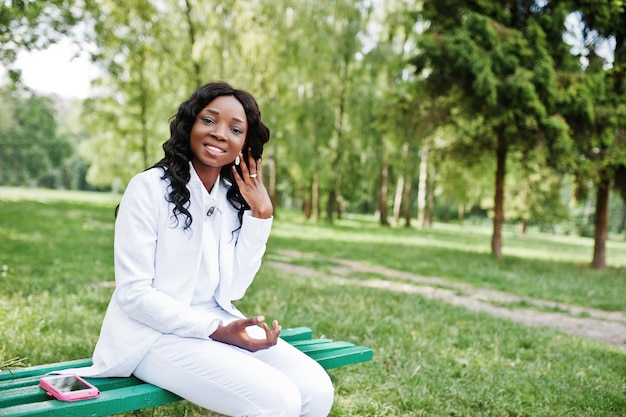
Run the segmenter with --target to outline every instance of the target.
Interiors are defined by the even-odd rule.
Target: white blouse
[[[219,239],[221,228],[222,213],[217,200],[220,184],[220,177],[218,176],[214,186],[209,193],[203,185],[203,214],[202,218],[203,232],[202,252],[198,274],[198,278],[191,302],[191,306],[216,307],[218,304],[214,297],[215,292],[219,284]],[[191,171],[191,181],[201,181],[192,166]]]

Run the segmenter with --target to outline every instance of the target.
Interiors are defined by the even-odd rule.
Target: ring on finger
[[[255,174],[251,174],[248,176],[252,179],[255,179],[257,176],[256,172]]]

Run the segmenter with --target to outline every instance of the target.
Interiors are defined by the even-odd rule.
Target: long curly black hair
[[[162,167],[164,171],[163,179],[170,181],[170,191],[168,195],[168,201],[174,204],[173,213],[177,220],[179,214],[185,216],[185,229],[189,228],[193,220],[189,209],[190,192],[186,185],[190,179],[189,163],[193,157],[190,148],[190,132],[199,112],[217,97],[224,96],[233,96],[242,104],[247,118],[248,128],[243,150],[247,157],[247,149],[251,149],[251,154],[255,160],[262,156],[264,144],[268,142],[270,137],[269,128],[261,121],[261,113],[254,97],[246,91],[235,89],[225,82],[213,82],[204,85],[193,92],[189,98],[180,105],[176,114],[170,121],[170,138],[162,144],[165,156],[152,167]],[[220,174],[221,179],[232,184],[227,192],[227,199],[238,212],[239,221],[241,226],[244,211],[250,207],[241,194],[238,186],[232,176],[232,163],[222,167]]]

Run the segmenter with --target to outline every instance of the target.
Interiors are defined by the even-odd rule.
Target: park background
[[[5,74],[0,94],[0,257],[2,292],[0,363],[4,367],[86,357],[91,353],[112,283],[112,211],[130,177],[158,161],[176,106],[204,81],[225,80],[254,94],[273,133],[263,158],[265,179],[276,207],[275,231],[268,247],[268,264],[245,307],[290,319],[289,325],[310,325],[321,334],[372,346],[376,352],[375,363],[333,373],[339,394],[334,415],[625,415],[624,338],[600,341],[511,322],[461,306],[453,307],[414,292],[346,283],[344,260],[366,262],[370,269],[348,272],[354,278],[398,284],[417,280],[371,271],[377,265],[427,278],[443,278],[420,288],[452,289],[457,295],[484,288],[516,295],[515,301],[503,296],[493,302],[509,310],[555,313],[551,325],[570,320],[603,317],[603,322],[623,327],[626,209],[625,5],[614,1],[321,1],[79,0],[4,1],[0,8],[0,57]],[[43,94],[25,85],[15,61],[19,54],[69,40],[99,69],[87,98]],[[202,413],[186,405],[185,413]],[[78,313],[84,324],[71,322]],[[167,407],[161,415],[177,415]]]

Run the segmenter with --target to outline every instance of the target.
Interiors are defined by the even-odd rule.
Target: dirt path
[[[564,332],[602,341],[614,345],[626,348],[626,314],[618,312],[609,312],[560,303],[520,296],[504,292],[476,287],[470,285],[433,277],[428,277],[379,266],[368,265],[362,262],[330,258],[329,264],[335,265],[329,274],[311,268],[294,265],[286,261],[267,261],[266,265],[288,272],[309,276],[323,277],[344,284],[357,285],[393,291],[418,294],[427,298],[440,300],[458,306],[462,306],[471,310],[483,312],[528,325],[555,327]],[[280,251],[281,258],[311,258],[315,255],[292,251]],[[358,279],[353,276],[359,273],[380,275],[382,279]],[[522,301],[527,308],[511,306]]]

